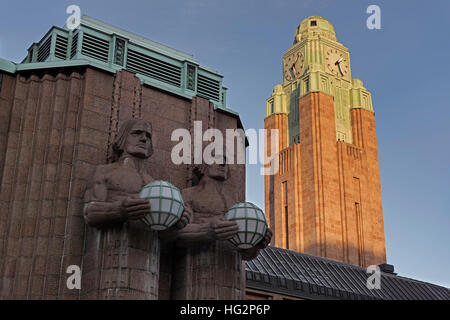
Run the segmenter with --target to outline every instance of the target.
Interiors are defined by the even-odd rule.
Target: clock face
[[[330,49],[326,50],[325,61],[327,68],[333,75],[340,76],[342,77],[347,75],[349,70],[348,63],[346,56],[343,52],[338,51],[337,49],[333,49],[329,48]]]
[[[285,59],[284,66],[284,76],[285,80],[290,81],[297,77],[302,75],[304,70],[304,57],[302,53],[301,52],[297,52],[293,54],[292,54]]]

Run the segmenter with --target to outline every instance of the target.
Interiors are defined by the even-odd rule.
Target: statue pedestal
[[[158,299],[159,265],[160,246],[157,232],[151,230],[139,221],[129,221],[120,226],[101,230],[93,228],[88,228],[86,251],[83,261],[83,272],[81,294],[81,299],[105,299],[109,300],[136,299],[154,300]]]
[[[245,298],[245,272],[244,263],[240,254],[232,244],[227,241],[216,241],[212,244],[186,249],[177,248],[175,261],[173,267],[172,299],[187,300],[205,300],[209,299],[220,300],[241,300]]]

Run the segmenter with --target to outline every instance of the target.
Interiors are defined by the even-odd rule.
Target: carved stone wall
[[[141,117],[152,122],[154,154],[149,160],[149,169],[154,179],[167,179],[180,189],[186,187],[190,179],[189,165],[173,165],[170,154],[172,148],[177,142],[170,142],[171,132],[178,128],[192,129],[193,121],[202,119],[204,128],[215,126],[223,131],[227,128],[237,128],[239,120],[236,116],[214,110],[213,105],[203,98],[195,97],[192,101],[142,85],[136,76],[126,70],[112,74],[89,68],[73,70],[65,69],[59,72],[44,71],[40,74],[4,76],[0,98],[0,209],[0,299],[62,299],[103,298],[100,284],[108,281],[108,273],[94,272],[102,269],[105,261],[88,254],[89,249],[97,240],[89,233],[83,219],[83,197],[87,180],[92,174],[95,166],[109,162],[111,145],[121,123],[131,117]],[[109,284],[119,283],[124,297],[147,298],[149,289],[139,273],[139,252],[130,249],[125,252],[116,252],[137,265],[134,272],[127,272],[122,284],[111,277]],[[171,273],[171,246],[161,249],[161,269],[157,297],[170,299]],[[69,265],[78,265],[83,268],[82,290],[67,290],[66,282],[69,275],[65,271]],[[232,177],[228,183],[234,185],[242,200],[245,196],[245,165],[231,166]]]

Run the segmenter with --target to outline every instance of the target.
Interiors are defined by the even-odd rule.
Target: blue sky
[[[40,39],[52,25],[62,26],[67,19],[66,7],[71,4],[79,5],[83,13],[193,55],[196,60],[224,75],[224,85],[229,88],[227,105],[240,113],[245,128],[263,128],[265,99],[269,97],[274,86],[282,81],[282,55],[291,46],[296,27],[305,18],[312,15],[322,15],[334,25],[338,40],[351,51],[352,76],[363,80],[365,86],[372,94],[376,119],[388,263],[394,264],[397,272],[401,275],[450,287],[450,99],[450,37],[450,1],[310,0],[280,1],[246,0],[125,1],[44,1],[2,0],[0,18],[0,57],[17,62],[23,59],[30,44]],[[259,175],[259,166],[249,165],[247,169],[247,199],[264,208],[263,177]],[[381,7],[381,30],[366,29],[366,9],[371,3]]]

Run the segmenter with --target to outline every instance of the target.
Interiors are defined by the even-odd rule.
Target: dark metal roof
[[[403,277],[393,274],[381,273],[381,289],[368,289],[366,285],[369,275],[364,268],[306,254],[270,246],[260,252],[257,258],[246,263],[246,271],[247,287],[291,296],[309,299],[365,299],[400,300],[450,300],[450,289],[432,284]]]

